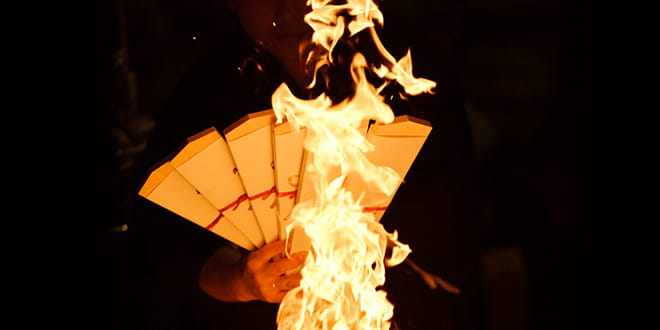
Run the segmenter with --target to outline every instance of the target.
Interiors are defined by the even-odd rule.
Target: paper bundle
[[[305,165],[314,153],[303,149],[305,130],[293,130],[287,122],[277,123],[272,109],[249,114],[223,130],[223,136],[213,126],[187,139],[185,145],[170,158],[157,166],[148,175],[138,194],[192,222],[207,229],[248,250],[253,250],[273,241],[286,238],[284,223],[297,202],[315,197],[310,178],[305,176]],[[398,116],[391,124],[364,125],[363,131],[368,141],[375,146],[375,150],[364,155],[375,165],[391,167],[404,178],[431,130],[429,122],[409,116]],[[368,186],[357,176],[348,176],[343,186],[355,196],[360,196],[365,212],[373,212],[377,220],[382,217],[394,194],[388,195]],[[289,251],[293,253],[307,249],[308,243],[302,229],[295,229],[291,232]]]

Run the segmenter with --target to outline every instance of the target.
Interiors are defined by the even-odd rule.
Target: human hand
[[[298,272],[291,274],[287,273],[303,264],[307,255],[307,251],[299,252],[292,255],[288,258],[285,256],[286,240],[280,240],[265,245],[257,250],[251,252],[245,257],[240,277],[245,290],[255,299],[273,303],[280,303],[286,293],[299,285],[302,275]]]

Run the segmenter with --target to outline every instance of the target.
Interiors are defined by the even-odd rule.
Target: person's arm
[[[296,253],[288,258],[279,256],[284,255],[286,241],[282,240],[267,244],[260,248],[245,255],[229,248],[219,248],[206,262],[202,268],[199,278],[199,287],[208,295],[220,301],[227,302],[244,302],[258,300],[273,303],[281,302],[285,294],[291,289],[299,285],[301,278],[300,273],[285,274],[289,271],[303,264],[307,253],[303,252]]]

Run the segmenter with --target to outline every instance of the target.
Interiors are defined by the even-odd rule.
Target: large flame
[[[360,196],[354,196],[343,188],[343,183],[348,174],[361,176],[367,184],[374,185],[389,195],[393,194],[402,178],[391,168],[374,166],[363,154],[374,148],[358,129],[366,120],[389,124],[395,117],[380,93],[387,83],[396,80],[410,96],[431,91],[436,86],[433,81],[413,77],[410,52],[398,62],[385,49],[377,36],[376,27],[383,24],[383,16],[372,0],[346,1],[339,4],[335,1],[307,0],[312,10],[304,19],[315,30],[311,41],[318,46],[315,55],[308,58],[316,69],[333,64],[333,49],[342,38],[350,38],[367,29],[381,57],[380,66],[369,65],[362,54],[356,52],[351,60],[351,75],[355,88],[354,95],[338,103],[323,94],[314,99],[306,100],[296,98],[284,83],[272,95],[272,105],[279,122],[286,118],[294,129],[306,128],[305,148],[313,160],[304,171],[313,174],[316,199],[296,204],[287,222],[287,236],[294,227],[302,227],[310,239],[311,247],[303,268],[300,286],[288,292],[280,306],[277,319],[278,329],[389,329],[394,307],[387,299],[385,291],[380,288],[385,282],[385,266],[393,266],[403,262],[411,250],[407,245],[398,241],[397,232],[388,233],[370,212],[364,212],[360,204]],[[381,86],[372,86],[365,76],[369,69],[385,81]],[[387,255],[388,244],[391,248],[391,255]]]

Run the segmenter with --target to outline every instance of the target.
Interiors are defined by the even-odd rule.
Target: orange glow
[[[373,86],[366,80],[366,71],[371,70],[387,81],[397,80],[403,87],[406,93],[412,95],[432,91],[436,84],[432,81],[412,76],[412,63],[410,52],[397,62],[383,47],[376,34],[375,26],[383,24],[383,16],[371,0],[351,1],[338,5],[319,0],[309,0],[312,10],[304,19],[314,30],[312,41],[322,48],[322,57],[316,58],[315,69],[332,63],[331,52],[341,37],[351,37],[364,30],[369,30],[385,64],[379,67],[371,67],[360,52],[352,58],[351,75],[356,87],[352,97],[334,105],[328,96],[323,94],[312,100],[297,99],[284,83],[272,94],[272,105],[278,122],[288,121],[294,130],[306,129],[304,147],[313,160],[304,171],[314,174],[316,198],[296,204],[286,223],[287,238],[295,227],[302,227],[310,240],[310,252],[301,271],[303,277],[299,287],[289,291],[280,305],[277,319],[278,329],[389,329],[394,307],[387,299],[385,290],[379,289],[385,282],[385,267],[397,265],[404,261],[410,252],[409,246],[398,241],[397,232],[388,233],[370,212],[363,212],[360,196],[355,196],[344,188],[344,180],[349,175],[360,175],[367,185],[372,185],[391,196],[403,179],[392,168],[375,166],[363,155],[374,148],[359,130],[361,123],[368,120],[386,124],[394,120],[393,112],[379,93],[386,86]],[[386,259],[388,243],[392,248],[391,255]]]

